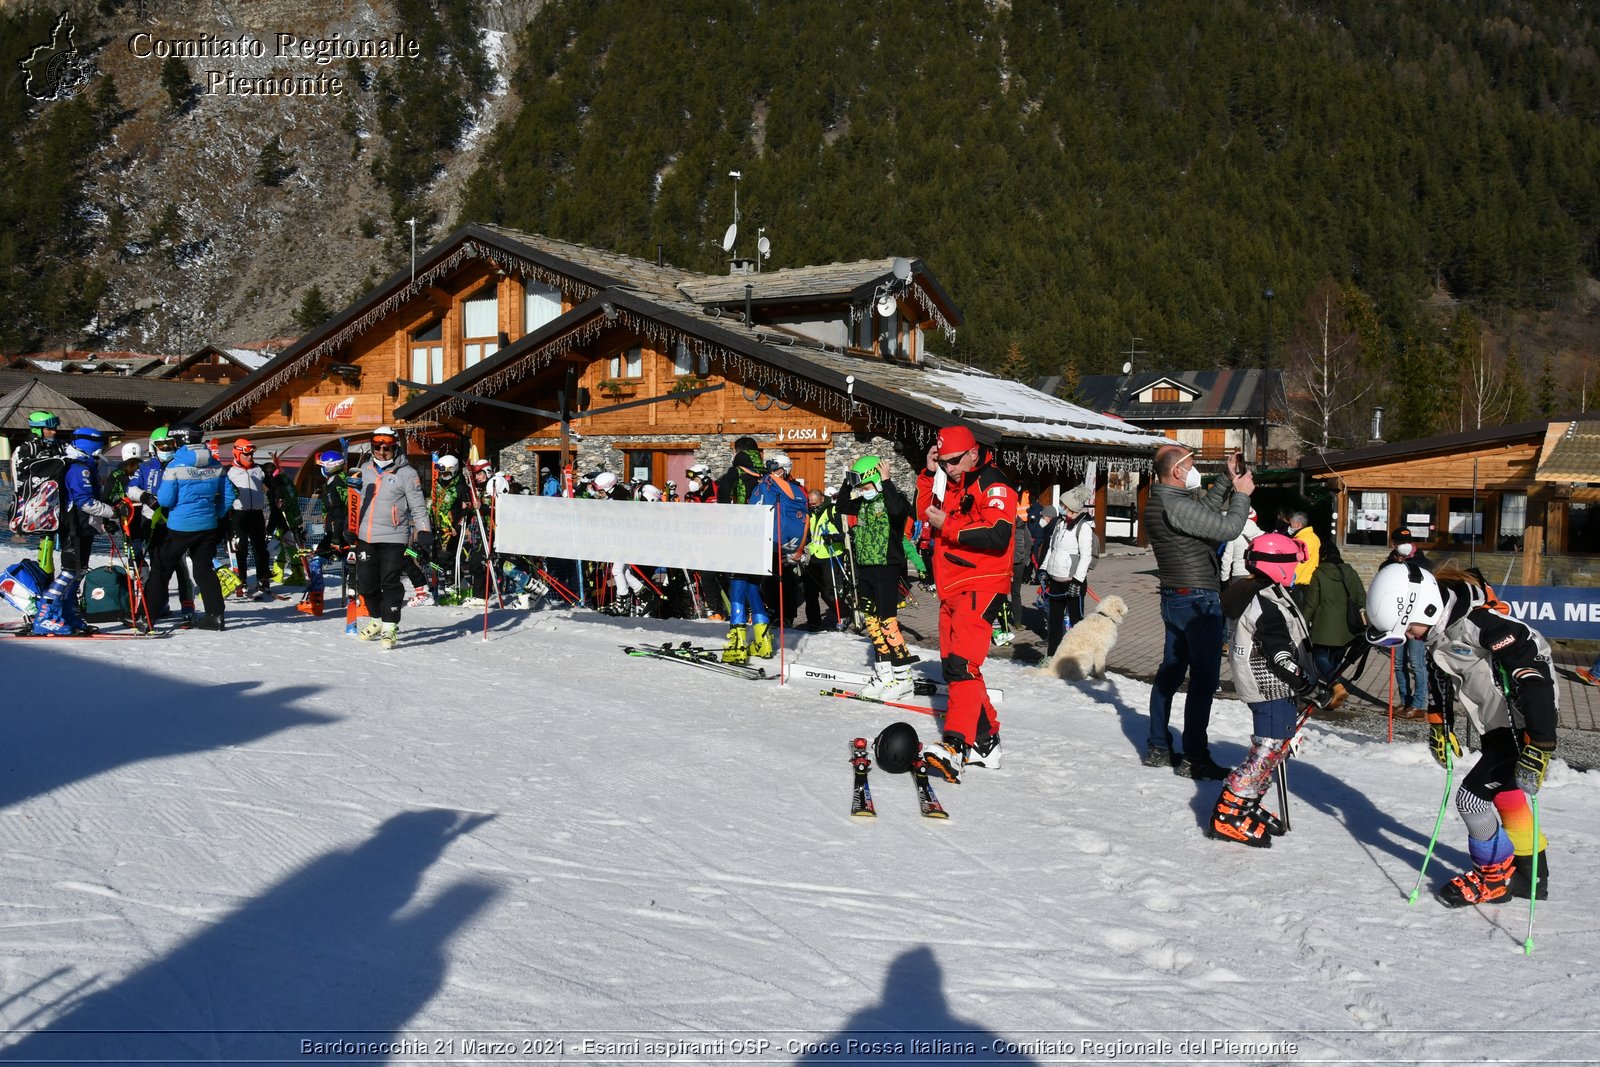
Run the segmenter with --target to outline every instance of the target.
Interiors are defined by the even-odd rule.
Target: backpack
[[[17,533],[36,533],[53,532],[60,528],[65,497],[64,486],[69,461],[64,454],[47,454],[36,457],[19,473],[22,479],[15,496],[10,528]]]
[[[103,566],[89,570],[84,577],[82,588],[83,616],[89,622],[127,621],[132,617],[128,593],[128,572],[120,566]]]
[[[49,586],[51,579],[35,561],[28,559],[14,564],[0,572],[0,597],[25,616],[33,616],[37,600]]]

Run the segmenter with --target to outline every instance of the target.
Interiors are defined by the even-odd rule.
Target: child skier
[[[857,459],[845,479],[837,507],[840,514],[857,518],[850,531],[859,599],[865,627],[877,655],[873,681],[863,687],[861,694],[887,700],[901,700],[913,693],[912,665],[920,658],[909,651],[898,621],[899,584],[906,567],[903,532],[913,505],[886,476],[886,466],[876,454]]]
[[[1223,616],[1235,621],[1235,635],[1228,651],[1236,689],[1253,713],[1253,742],[1246,758],[1227,778],[1208,827],[1208,837],[1238,841],[1253,847],[1270,847],[1272,836],[1283,833],[1279,816],[1261,807],[1261,799],[1297,727],[1300,710],[1309,705],[1314,711],[1336,706],[1343,698],[1343,686],[1335,688],[1319,681],[1309,637],[1309,626],[1289,593],[1297,565],[1305,559],[1305,544],[1281,534],[1267,533],[1252,540],[1246,557],[1253,578],[1232,584],[1222,597]]]
[[[100,499],[98,464],[106,443],[106,434],[99,429],[82,428],[74,431],[65,449],[69,462],[65,478],[65,504],[60,525],[61,549],[61,568],[42,597],[32,630],[33,634],[68,636],[95,632],[84,621],[78,610],[78,586],[87,567],[96,530],[117,519],[113,507]]]
[[[1447,907],[1503,902],[1508,897],[1528,898],[1532,889],[1532,867],[1537,853],[1538,899],[1547,897],[1548,883],[1544,837],[1535,842],[1527,797],[1538,793],[1556,746],[1557,696],[1550,649],[1544,637],[1526,623],[1493,609],[1487,586],[1479,576],[1447,567],[1432,573],[1412,561],[1382,566],[1368,588],[1370,641],[1379,647],[1396,648],[1408,638],[1425,641],[1433,665],[1428,713],[1431,752],[1443,767],[1462,752],[1453,732],[1453,703],[1458,696],[1480,735],[1481,757],[1456,792],[1455,803],[1468,832],[1468,849],[1475,867],[1448,882],[1435,896]]]

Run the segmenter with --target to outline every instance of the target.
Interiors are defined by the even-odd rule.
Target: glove
[[[1456,758],[1461,758],[1462,750],[1453,732],[1447,729],[1441,714],[1430,712],[1428,718],[1430,733],[1429,745],[1432,756],[1440,766],[1448,768],[1450,764],[1449,753]],[[1521,775],[1520,760],[1516,774]]]
[[[1066,597],[1078,597],[1084,595],[1085,589],[1085,583],[1075,579],[1066,581],[1064,589]]]
[[[412,547],[420,551],[426,551],[431,547],[433,539],[431,531],[423,530],[419,530],[413,534],[410,542]]]
[[[1302,689],[1298,695],[1302,703],[1307,706],[1311,714],[1318,714],[1330,707],[1333,700],[1333,689],[1324,682],[1315,682]]]
[[[1553,753],[1553,749],[1543,747],[1531,742],[1525,742],[1515,768],[1515,780],[1518,787],[1529,796],[1536,796],[1542,784]]]

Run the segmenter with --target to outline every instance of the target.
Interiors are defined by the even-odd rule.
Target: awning
[[[1587,486],[1600,486],[1600,416],[1563,423],[1552,423],[1541,450],[1535,477],[1536,482],[1555,483],[1574,487]]]

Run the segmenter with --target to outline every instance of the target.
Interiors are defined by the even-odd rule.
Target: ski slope
[[[481,615],[464,608],[408,608],[394,653],[345,637],[342,614],[311,620],[284,603],[231,605],[227,633],[183,632],[166,641],[0,641],[5,746],[0,800],[0,1062],[79,1061],[498,1063],[1228,1063],[1593,1062],[1600,950],[1592,900],[1600,876],[1600,777],[1556,765],[1541,796],[1553,891],[1536,913],[1533,956],[1523,956],[1527,902],[1449,912],[1428,896],[1406,905],[1443,791],[1443,774],[1419,744],[1386,745],[1313,727],[1293,767],[1293,832],[1264,852],[1207,840],[1200,830],[1220,787],[1139,766],[1148,687],[1125,678],[1069,685],[999,661],[1006,766],[939,789],[949,822],[920,818],[910,777],[872,773],[877,819],[850,819],[848,741],[903,717],[932,741],[934,721],[770,681],[747,681],[620,653],[622,643],[720,640],[720,626],[541,611]],[[790,634],[788,655],[841,666],[865,663],[863,638]],[[1250,728],[1244,705],[1219,701],[1212,726],[1219,760],[1242,757]],[[1463,828],[1448,812],[1428,885],[1467,865]]]

